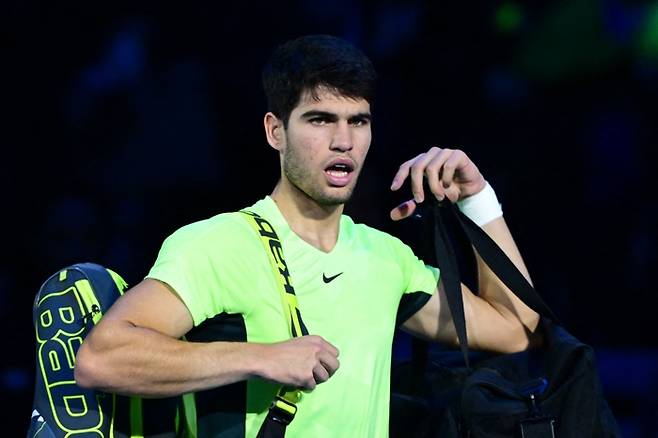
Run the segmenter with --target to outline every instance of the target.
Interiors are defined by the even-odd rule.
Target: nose
[[[350,124],[346,121],[341,119],[336,125],[333,135],[331,146],[332,150],[344,152],[352,149],[353,145],[352,130]]]

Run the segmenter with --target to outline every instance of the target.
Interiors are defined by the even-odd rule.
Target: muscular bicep
[[[165,283],[152,279],[147,278],[129,290],[120,298],[114,304],[100,322],[98,326],[115,322],[129,323],[134,326],[151,329],[174,338],[179,338],[189,331],[193,326],[193,319],[187,307],[172,288]]]
[[[522,350],[528,346],[529,338],[529,330],[516,318],[512,317],[502,309],[494,307],[488,302],[474,294],[466,285],[461,284],[461,288],[464,305],[467,333],[469,348],[483,350],[501,352],[513,352]],[[416,336],[442,343],[452,345],[459,345],[454,322],[447,301],[443,282],[439,281],[437,288],[428,302],[401,326],[404,330]]]
[[[440,281],[437,287],[429,300],[414,314],[405,321],[401,327],[404,331],[421,338],[451,345],[457,345],[457,339],[456,332],[446,299],[442,281]]]

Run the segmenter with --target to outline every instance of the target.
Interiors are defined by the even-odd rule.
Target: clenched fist
[[[314,335],[307,335],[278,343],[264,345],[263,369],[261,377],[280,384],[297,388],[312,390],[319,384],[328,380],[336,371],[339,367],[338,357],[339,353],[338,349],[321,337]]]

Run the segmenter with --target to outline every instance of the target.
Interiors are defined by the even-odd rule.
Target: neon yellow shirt
[[[410,248],[395,237],[361,224],[355,224],[348,216],[342,215],[337,244],[331,252],[325,253],[308,244],[292,231],[272,199],[267,196],[248,209],[269,220],[279,236],[295,290],[303,320],[310,333],[321,336],[340,350],[340,368],[328,381],[319,385],[311,392],[304,393],[294,420],[287,428],[286,437],[384,437],[388,435],[391,350],[398,308],[403,294],[418,292],[432,294],[439,276],[438,269],[427,266],[415,256]],[[181,228],[165,240],[155,264],[147,276],[171,285],[189,309],[199,336],[187,336],[197,340],[239,340],[264,343],[279,342],[290,338],[277,284],[261,241],[241,213],[225,213]],[[196,394],[200,436],[255,437],[266,415],[268,407],[278,388],[272,384],[256,379]]]

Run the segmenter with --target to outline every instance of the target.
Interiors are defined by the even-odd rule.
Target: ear
[[[283,121],[276,117],[272,112],[268,112],[264,117],[264,125],[266,137],[269,144],[275,149],[280,151],[284,147],[285,143],[285,130],[284,126]]]

